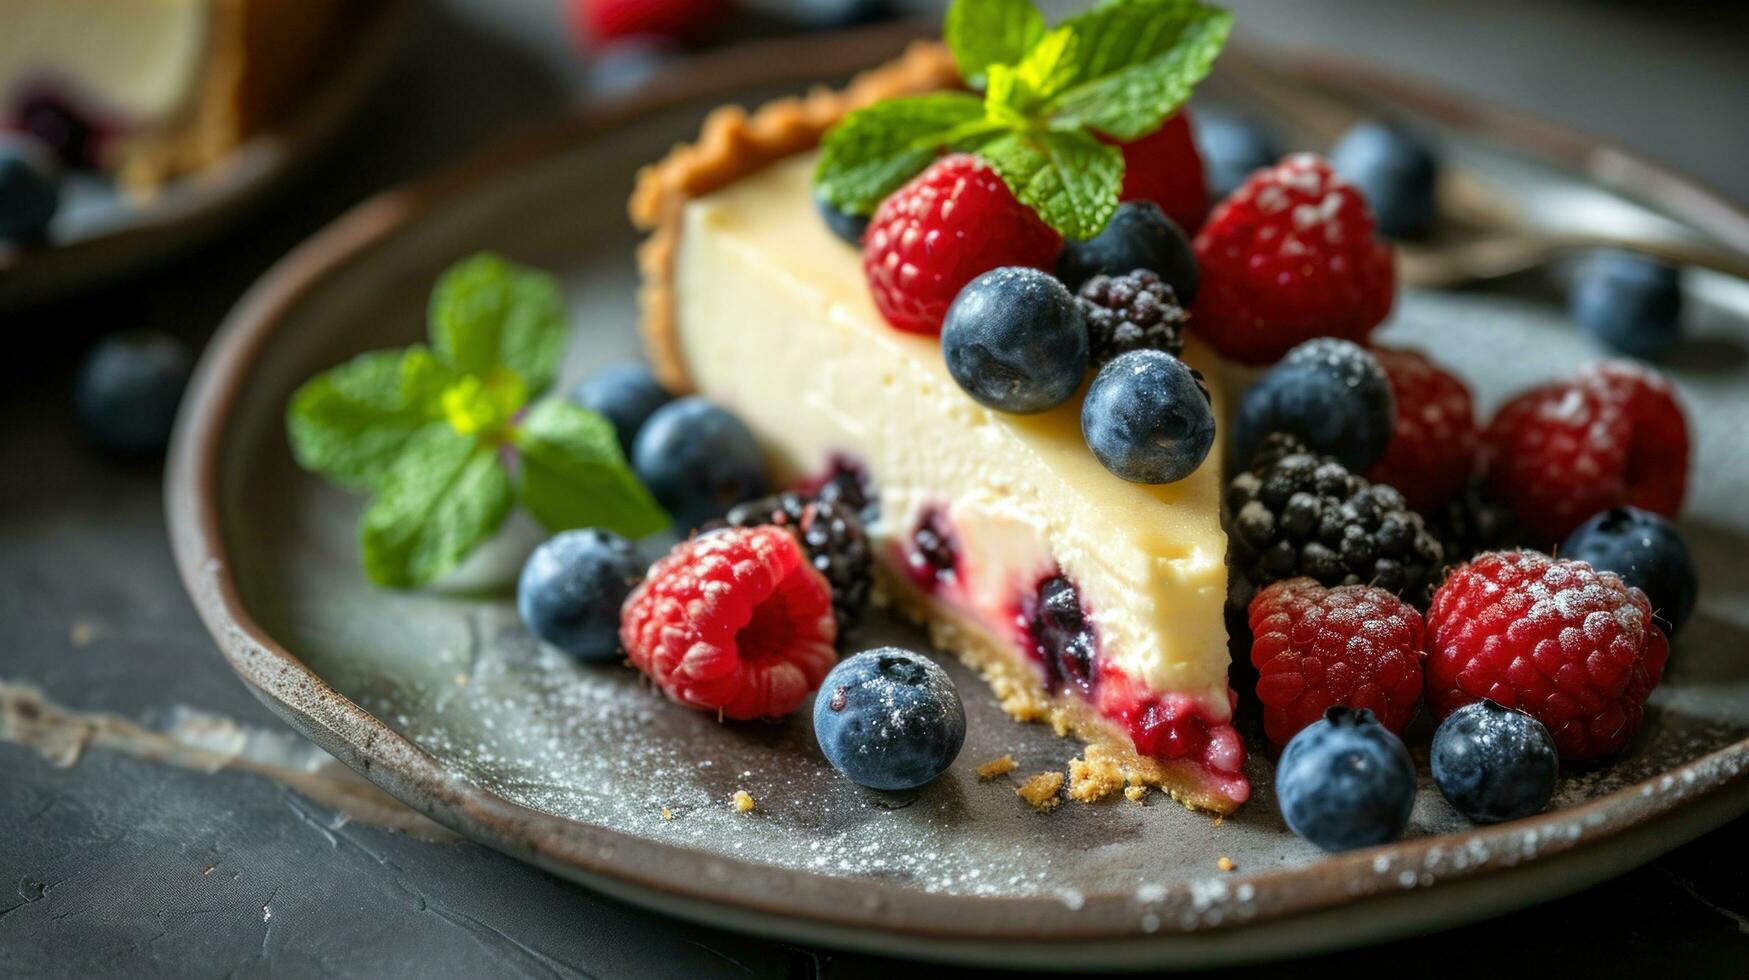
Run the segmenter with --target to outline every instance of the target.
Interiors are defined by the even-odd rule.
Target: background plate
[[[180,424],[168,479],[172,538],[185,583],[229,662],[267,703],[310,737],[390,792],[453,828],[568,877],[664,911],[798,939],[987,964],[1092,966],[1187,965],[1301,953],[1464,922],[1576,889],[1640,862],[1749,808],[1749,666],[1740,653],[1749,634],[1749,510],[1739,496],[1749,477],[1741,434],[1749,420],[1743,338],[1749,286],[1696,275],[1694,340],[1672,366],[1698,432],[1688,523],[1707,587],[1640,735],[1622,761],[1565,775],[1553,813],[1497,828],[1470,828],[1424,785],[1408,840],[1383,848],[1326,858],[1284,830],[1272,798],[1269,761],[1250,761],[1256,799],[1220,823],[1164,801],[1028,810],[1006,780],[978,783],[972,767],[1009,751],[1030,771],[1061,767],[1077,746],[1005,718],[977,680],[954,664],[971,725],[966,750],[949,774],[916,794],[869,794],[835,775],[817,755],[804,711],[779,725],[729,725],[668,705],[624,669],[586,669],[536,645],[516,619],[508,586],[536,531],[516,525],[441,592],[391,593],[365,584],[352,533],[361,502],[295,470],[280,420],[288,393],[309,375],[360,351],[420,339],[428,286],[453,259],[484,247],[561,272],[576,327],[566,378],[633,351],[633,244],[622,208],[635,168],[691,134],[705,111],[726,99],[747,103],[895,52],[890,36],[768,45],[713,58],[648,97],[512,143],[456,171],[371,201],[299,249],[249,294],[206,354]],[[1534,287],[1527,293],[1408,293],[1382,339],[1424,345],[1470,380],[1487,411],[1510,392],[1595,356]],[[1557,192],[1598,207],[1637,208],[1597,188],[1459,136],[1454,151],[1465,167],[1541,199]],[[851,646],[923,643],[920,634],[880,619],[851,636]],[[733,814],[726,801],[739,788],[760,801],[753,815]]]
[[[152,267],[219,233],[247,215],[249,208],[291,176],[299,165],[334,136],[392,58],[415,6],[415,0],[371,0],[356,5],[338,43],[292,112],[282,122],[246,140],[212,168],[177,178],[148,201],[122,197],[107,179],[74,174],[50,231],[50,244],[24,249],[0,243],[0,313],[36,305]]]

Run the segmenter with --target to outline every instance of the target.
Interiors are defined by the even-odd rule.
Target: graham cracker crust
[[[916,42],[896,60],[857,76],[843,91],[820,87],[803,96],[785,98],[765,104],[750,114],[740,106],[722,106],[707,116],[695,143],[677,145],[666,157],[641,169],[627,210],[636,229],[651,232],[639,248],[641,326],[647,358],[660,382],[678,395],[693,390],[679,347],[673,295],[673,266],[680,235],[680,223],[685,204],[788,157],[814,149],[827,129],[852,111],[887,98],[962,87],[955,63],[945,47],[937,42]]]
[[[1048,723],[1059,736],[1072,736],[1086,744],[1083,756],[1070,762],[1068,797],[1081,802],[1094,802],[1122,789],[1132,801],[1141,797],[1128,791],[1132,787],[1157,787],[1189,809],[1224,815],[1237,808],[1232,801],[1209,792],[1203,787],[1204,773],[1197,765],[1184,761],[1163,761],[1137,753],[1129,736],[1078,696],[1050,694],[1030,665],[1015,661],[1011,646],[964,616],[933,602],[877,560],[876,579],[879,597],[897,612],[928,629],[932,643],[979,672],[997,696],[1004,711],[1018,721]]]

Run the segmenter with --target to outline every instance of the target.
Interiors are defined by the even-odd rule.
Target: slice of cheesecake
[[[871,302],[858,254],[826,228],[811,203],[812,148],[825,128],[852,108],[886,96],[958,84],[951,61],[938,46],[924,45],[845,90],[775,103],[751,115],[724,109],[707,121],[702,138],[642,173],[632,208],[634,220],[654,233],[643,249],[645,329],[651,360],[671,387],[700,392],[740,415],[760,436],[780,477],[800,484],[854,476],[868,492],[883,593],[895,607],[930,626],[934,641],[982,672],[1015,718],[1046,721],[1088,743],[1087,756],[1072,767],[1071,796],[1091,799],[1127,785],[1158,785],[1189,806],[1226,813],[1249,797],[1242,742],[1230,723],[1233,699],[1227,680],[1225,537],[1219,519],[1221,460],[1217,450],[1187,480],[1157,487],[1123,482],[1096,462],[1079,433],[1079,399],[1037,416],[1004,415],[979,406],[948,376],[937,340],[890,329]],[[1211,354],[1193,344],[1185,358],[1213,378]]]
[[[93,162],[115,172],[125,186],[151,191],[173,177],[212,165],[249,136],[278,119],[317,70],[346,13],[346,0],[0,0],[0,118],[27,129],[26,116],[46,104],[71,114],[94,135]]]

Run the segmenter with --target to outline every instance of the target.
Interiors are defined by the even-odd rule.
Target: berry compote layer
[[[870,489],[871,535],[882,561],[884,590],[899,608],[927,622],[938,642],[982,671],[1015,717],[1049,721],[1088,742],[1128,780],[1159,785],[1188,805],[1226,813],[1249,797],[1227,681],[1225,537],[1219,521],[1221,461],[1219,448],[1187,479],[1161,487],[1127,483],[1107,472],[1088,451],[1079,431],[1079,399],[1035,416],[1002,415],[973,403],[948,376],[936,338],[899,333],[885,324],[871,302],[857,252],[826,229],[810,202],[813,155],[805,153],[687,204],[674,265],[675,320],[686,371],[700,392],[740,415],[760,437],[779,475],[799,483],[852,460]],[[1208,374],[1217,409],[1223,400],[1214,358],[1193,343],[1185,358]]]

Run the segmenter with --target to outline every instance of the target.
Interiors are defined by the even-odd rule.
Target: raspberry
[[[1157,349],[1178,357],[1184,347],[1183,330],[1187,317],[1172,288],[1153,272],[1139,269],[1126,275],[1112,276],[1096,275],[1079,289],[1077,301],[1087,323],[1090,342],[1091,364],[1097,369],[1122,354],[1136,349]]]
[[[864,266],[875,305],[892,326],[908,332],[937,335],[948,308],[963,286],[981,274],[1002,266],[1025,266],[1049,271],[1061,247],[1061,237],[1015,198],[997,174],[976,157],[959,153],[939,160],[883,201],[871,221],[864,240]]]
[[[652,567],[645,581],[633,591],[622,610],[619,636],[633,663],[677,702],[734,719],[781,716],[794,710],[834,666],[836,633],[827,581],[810,567],[797,539],[780,527],[724,528],[682,543]]]
[[[1203,163],[1192,135],[1192,126],[1188,110],[1182,110],[1165,120],[1159,129],[1122,146],[1125,168],[1120,200],[1151,200],[1186,233],[1192,233],[1201,226],[1209,208],[1208,192]]]
[[[851,506],[828,499],[811,499],[797,492],[786,492],[739,505],[727,514],[727,524],[739,527],[773,525],[791,531],[802,545],[811,565],[825,577],[831,589],[834,610],[840,634],[855,622],[868,601],[872,585],[872,552],[862,524]]]
[[[1557,543],[1590,516],[1612,507],[1629,505],[1673,517],[1680,506],[1686,485],[1689,445],[1684,417],[1667,382],[1650,370],[1620,362],[1603,362],[1587,368],[1570,381],[1548,385],[1521,394],[1503,406],[1486,432],[1489,489],[1512,509],[1518,521],[1537,544]]]
[[[722,0],[570,0],[570,22],[580,49],[586,50],[608,42],[631,37],[657,38],[675,41],[694,40],[708,33],[724,19],[728,5]]]
[[[1263,706],[1266,735],[1280,746],[1336,705],[1370,710],[1388,730],[1400,733],[1413,716],[1422,687],[1421,653],[1424,629],[1422,617],[1416,610],[1386,590],[1358,585],[1327,589],[1313,579],[1303,577],[1273,584],[1258,593],[1249,606],[1249,624],[1254,638],[1250,657],[1259,674],[1256,694]]]
[[[1228,484],[1223,503],[1223,521],[1229,532],[1229,607],[1236,612],[1248,606],[1257,590],[1272,582],[1308,575],[1325,586],[1370,585],[1395,593],[1417,606],[1424,604],[1444,558],[1439,544],[1395,489],[1354,476],[1333,458],[1316,456],[1291,437],[1275,434],[1266,439],[1249,471],[1241,472]]]
[[[1564,760],[1588,760],[1615,753],[1627,743],[1642,719],[1644,701],[1660,679],[1668,651],[1663,631],[1654,627],[1651,606],[1641,590],[1626,586],[1616,574],[1596,571],[1587,563],[1554,559],[1533,551],[1487,553],[1456,570],[1436,594],[1426,620],[1426,684],[1429,706],[1440,719],[1462,706],[1485,698],[1528,713],[1549,729]]]
[[[1363,198],[1318,156],[1304,153],[1290,156],[1276,166],[1257,171],[1215,210],[1194,241],[1202,279],[1192,311],[1194,329],[1223,355],[1248,364],[1269,364],[1301,341],[1318,336],[1333,336],[1361,342],[1392,308],[1395,284],[1391,247],[1375,238],[1373,217]]]
[[[1460,380],[1437,366],[1418,351],[1374,347],[1372,352],[1388,378],[1395,408],[1393,431],[1384,457],[1366,471],[1367,479],[1397,488],[1413,508],[1424,513],[1434,512],[1460,491],[1477,471],[1481,433],[1474,417],[1470,393]]]

